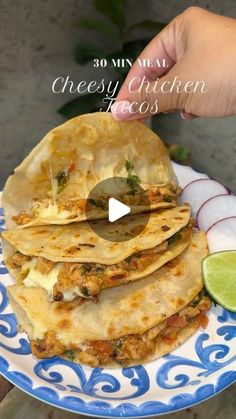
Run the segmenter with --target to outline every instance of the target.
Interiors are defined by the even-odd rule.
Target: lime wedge
[[[205,258],[202,262],[202,268],[203,280],[206,288],[208,292],[214,300],[226,309],[236,313],[236,251],[223,251],[221,252],[214,253]]]

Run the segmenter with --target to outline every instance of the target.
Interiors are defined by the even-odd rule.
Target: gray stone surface
[[[0,173],[0,186],[3,186],[7,176],[46,132],[55,125],[64,121],[55,111],[68,100],[72,98],[70,94],[56,95],[51,92],[52,81],[58,76],[69,74],[73,79],[78,80],[104,77],[104,72],[95,72],[90,66],[78,67],[73,58],[73,50],[78,40],[90,40],[94,42],[95,36],[89,32],[79,31],[74,24],[77,18],[95,15],[91,1],[81,0],[44,0],[39,1],[23,0],[0,0]],[[230,118],[215,120],[203,119],[190,122],[182,121],[178,115],[159,116],[156,122],[157,130],[163,138],[169,141],[188,145],[192,149],[194,165],[223,182],[236,191],[235,181],[236,157],[236,129],[235,118]],[[236,0],[193,1],[175,0],[162,1],[156,0],[127,0],[127,21],[134,22],[147,18],[151,18],[166,22],[192,4],[203,6],[219,13],[236,17]],[[0,405],[0,417],[6,419],[50,418],[65,419],[79,416],[65,413],[55,408],[46,405],[24,394],[15,388]],[[216,419],[235,419],[235,385],[218,396],[196,407],[171,415],[172,419]],[[103,38],[96,37],[96,42],[103,43]],[[109,40],[104,44],[108,48],[112,47]]]
[[[69,413],[45,404],[29,396],[18,389],[13,389],[8,395],[2,403],[0,409],[0,417],[3,419],[85,419],[85,416]],[[164,418],[173,419],[235,419],[236,409],[236,401],[235,397],[236,383],[220,394],[202,403],[192,407],[172,414],[157,416],[155,418],[166,419]]]
[[[201,118],[190,121],[182,120],[179,114],[173,115],[166,114],[156,117],[154,122],[155,128],[159,135],[168,143],[175,142],[190,147],[193,163],[193,167],[203,172],[225,184],[234,192],[236,192],[235,174],[236,172],[236,117],[223,118],[219,119],[205,119]]]

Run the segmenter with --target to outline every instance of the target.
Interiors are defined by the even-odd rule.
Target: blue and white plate
[[[212,308],[209,314],[209,323],[207,329],[201,329],[179,348],[170,354],[150,363],[134,367],[110,369],[84,367],[57,357],[49,359],[38,360],[32,356],[28,339],[25,333],[18,333],[16,319],[10,308],[6,294],[6,286],[14,282],[8,273],[0,255],[0,373],[22,390],[45,402],[66,410],[87,415],[104,417],[146,417],[176,411],[200,402],[216,394],[231,384],[236,380],[236,315],[229,312],[218,306]],[[191,181],[200,175],[190,169],[174,165],[181,183],[182,174],[184,181]],[[4,229],[3,211],[0,207],[0,230]]]

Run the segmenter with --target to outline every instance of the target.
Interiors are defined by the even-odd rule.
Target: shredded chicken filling
[[[129,273],[137,270],[142,271],[176,243],[179,239],[188,240],[191,234],[191,221],[188,226],[184,228],[169,239],[164,241],[159,245],[153,248],[144,250],[133,254],[120,263],[112,265],[105,265],[94,263],[76,263],[66,262],[62,263],[55,283],[53,287],[52,295],[52,299],[59,301],[64,299],[63,294],[68,291],[72,292],[72,296],[80,295],[86,298],[92,297],[99,293],[101,289],[126,283],[129,279]],[[33,259],[18,252],[16,252],[7,262],[10,267],[21,269],[20,276],[20,280],[24,280],[29,273],[30,270],[24,267],[24,264]],[[44,275],[48,275],[56,264],[56,263],[42,257],[38,257],[34,269]],[[163,225],[163,232],[170,227]]]
[[[22,211],[18,214],[12,217],[17,225],[25,225],[37,218],[44,218],[61,216],[66,219],[75,218],[85,210],[86,203],[86,199],[63,199],[60,195],[61,190],[60,187],[57,191],[56,207],[53,198],[47,198],[39,200],[38,198],[33,198],[33,203],[31,209],[28,211]],[[119,197],[124,204],[138,206],[138,205],[155,204],[163,201],[177,205],[178,195],[180,191],[179,187],[172,183],[162,186],[152,186],[147,190],[142,193],[132,190]],[[105,210],[109,209],[107,208],[109,196],[103,196],[96,199],[92,199],[90,207],[91,211],[95,209],[96,207]]]
[[[204,289],[191,301],[191,302],[178,313],[168,318],[158,325],[141,335],[128,335],[119,339],[106,341],[88,341],[83,344],[83,347],[76,347],[72,344],[68,349],[58,340],[55,332],[51,331],[47,332],[43,340],[32,340],[31,343],[32,352],[36,357],[41,358],[51,357],[55,355],[61,355],[73,361],[84,363],[96,368],[100,365],[106,365],[113,361],[123,365],[127,365],[131,362],[141,361],[151,355],[160,344],[164,343],[169,346],[176,340],[180,331],[189,324],[195,323],[199,326],[206,327],[208,322],[205,312],[210,309],[211,302]]]

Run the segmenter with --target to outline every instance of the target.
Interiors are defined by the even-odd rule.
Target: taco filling
[[[106,265],[95,263],[87,263],[67,262],[57,263],[43,257],[34,257],[26,256],[19,252],[15,252],[12,256],[7,259],[6,264],[14,270],[18,270],[18,282],[23,284],[28,287],[37,286],[46,289],[50,300],[61,300],[70,301],[79,296],[85,298],[89,298],[97,294],[104,288],[121,285],[147,275],[178,255],[189,245],[192,235],[192,223],[176,233],[171,237],[155,247],[138,252],[133,254],[121,262],[113,265]]]
[[[36,219],[45,219],[45,222],[53,217],[57,217],[61,220],[72,220],[77,218],[86,212],[86,205],[88,205],[87,215],[92,219],[96,217],[97,210],[100,210],[103,219],[108,212],[108,201],[110,197],[109,195],[101,195],[88,200],[84,199],[64,199],[61,196],[62,189],[57,185],[56,199],[50,198],[50,197],[40,200],[37,196],[33,197],[33,203],[31,207],[28,211],[23,211],[12,217],[12,220],[19,226],[27,225]],[[126,205],[137,210],[139,206],[155,206],[160,203],[162,207],[166,207],[177,206],[180,189],[175,184],[167,184],[169,185],[156,186],[152,186],[147,189],[143,193],[131,188],[128,192],[121,195],[122,196],[117,195],[116,199],[121,200]]]
[[[45,358],[57,355],[76,362],[80,362],[95,367],[115,362],[124,366],[134,362],[139,362],[151,356],[164,343],[168,351],[177,340],[180,333],[187,327],[192,325],[198,327],[206,327],[208,323],[208,319],[205,312],[209,310],[211,306],[211,301],[203,289],[189,304],[177,313],[168,318],[156,326],[141,335],[135,334],[125,336],[119,339],[104,341],[87,341],[77,348],[73,345],[66,347],[57,339],[56,334],[52,331],[47,332],[43,339],[33,340],[31,342],[32,353],[38,358]]]
[[[106,218],[107,212],[107,201],[111,196],[133,207],[137,213],[141,213],[145,210],[173,207],[177,204],[179,190],[168,152],[159,137],[141,122],[135,121],[121,123],[114,120],[111,114],[99,112],[76,117],[51,130],[39,143],[16,169],[8,179],[3,194],[3,203],[7,229],[18,226],[25,227],[30,225],[63,224],[90,219],[99,219]],[[102,181],[118,178],[125,179],[123,183],[107,190]],[[98,185],[103,185],[102,189],[91,198],[91,194]]]

